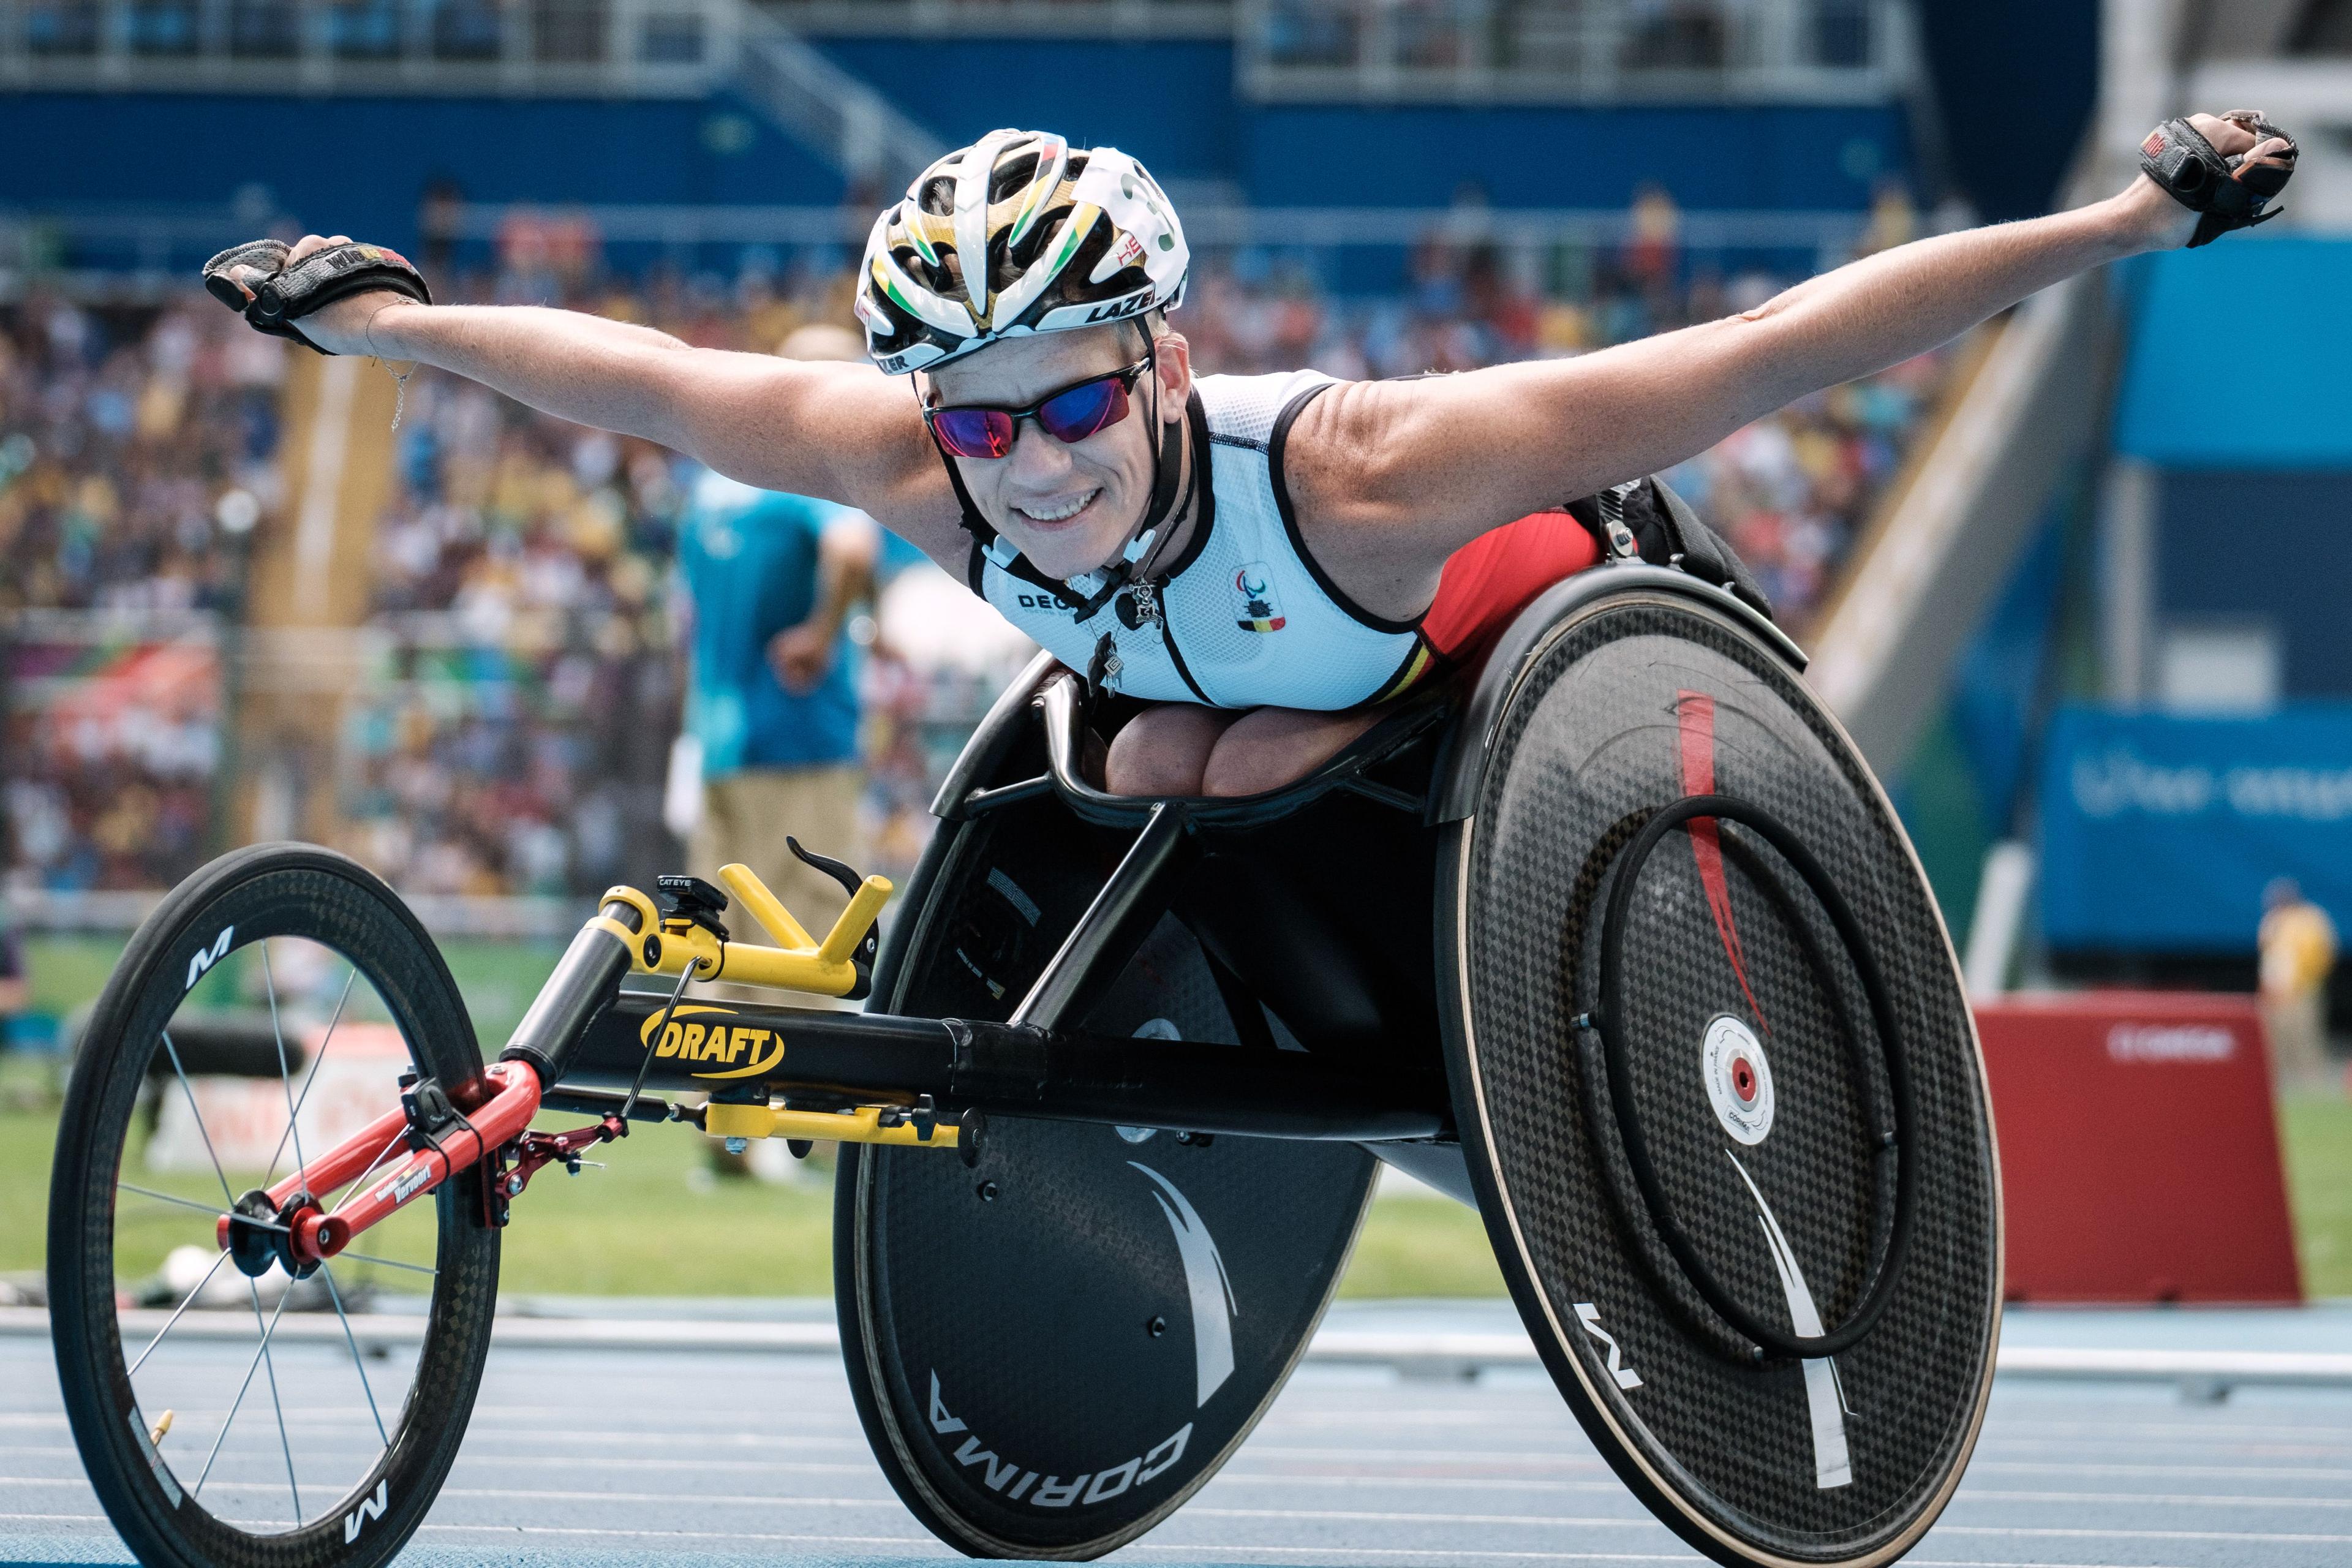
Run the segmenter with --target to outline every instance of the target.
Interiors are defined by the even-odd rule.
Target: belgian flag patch
[[[1238,568],[1231,579],[1238,628],[1257,633],[1270,633],[1280,630],[1286,623],[1272,587],[1272,574],[1264,563],[1252,562]]]

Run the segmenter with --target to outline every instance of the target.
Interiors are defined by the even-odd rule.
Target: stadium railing
[[[701,98],[725,88],[742,92],[845,174],[903,183],[946,149],[887,102],[746,0],[536,0],[524,4],[445,0],[428,5],[371,0],[329,5],[268,0],[0,0],[0,89],[211,91]]]

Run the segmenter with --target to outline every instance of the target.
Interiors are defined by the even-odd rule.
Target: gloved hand
[[[206,289],[262,332],[300,342],[323,354],[369,351],[363,333],[373,310],[348,309],[322,317],[309,333],[292,323],[370,292],[431,304],[426,280],[406,258],[385,247],[337,237],[309,237],[293,247],[273,239],[253,241],[224,250],[205,264],[202,274]]]
[[[2188,243],[2189,248],[2205,245],[2222,234],[2267,222],[2283,209],[2267,205],[2284,190],[2296,164],[2297,143],[2257,111],[2240,110],[2218,116],[2219,124],[2232,127],[2252,138],[2252,144],[2235,154],[2223,154],[2205,132],[2189,118],[2169,119],[2145,138],[2139,150],[2142,172],[2176,200],[2202,216]],[[2199,115],[2210,125],[2216,119]]]

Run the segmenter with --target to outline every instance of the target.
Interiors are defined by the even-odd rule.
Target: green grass
[[[602,1152],[608,1164],[573,1177],[545,1170],[520,1201],[504,1248],[502,1288],[521,1294],[813,1295],[830,1291],[831,1187],[820,1172],[807,1185],[782,1187],[710,1175],[708,1142],[687,1128],[648,1127]],[[1499,1296],[1503,1285],[1477,1216],[1447,1199],[1394,1198],[1377,1203],[1360,1239],[1340,1294],[1349,1298]],[[2316,1095],[2284,1101],[2279,1121],[2306,1293],[2313,1298],[2352,1296],[2352,1102]],[[0,1109],[0,1273],[41,1268],[54,1111]],[[204,1242],[202,1215],[143,1204],[125,1222],[127,1269],[155,1267],[170,1246]],[[369,1235],[367,1251],[422,1261],[430,1225],[420,1210]],[[185,1175],[137,1178],[142,1184],[203,1200],[216,1196],[217,1183]],[[26,1098],[21,1065],[10,1076],[18,1099]]]
[[[810,1295],[830,1290],[831,1195],[829,1178],[787,1188],[710,1176],[708,1142],[687,1128],[653,1127],[602,1152],[607,1166],[572,1178],[554,1169],[537,1177],[505,1242],[502,1286],[510,1292],[664,1295]],[[1340,1293],[1352,1298],[1501,1295],[1503,1284],[1477,1216],[1448,1199],[1400,1197],[1379,1202],[1366,1225]],[[2287,1099],[2278,1119],[2306,1293],[2313,1297],[2352,1297],[2352,1103],[2331,1094]],[[47,1064],[37,1058],[0,1060],[0,1272],[41,1268],[54,1116]],[[503,1041],[558,954],[551,944],[462,941],[446,949],[488,1055]],[[36,1009],[64,1014],[96,995],[121,944],[98,938],[43,938],[30,943]],[[203,1217],[150,1205],[124,1224],[139,1267],[151,1267],[170,1246],[202,1241]],[[421,1213],[372,1235],[367,1248],[384,1256],[421,1255],[430,1226]],[[139,1181],[196,1199],[217,1198],[217,1182],[187,1175]]]
[[[1377,1201],[1366,1221],[1340,1289],[1342,1298],[1495,1297],[1507,1289],[1482,1225],[1476,1214],[1451,1199],[1440,1197],[1402,1197]]]
[[[683,1127],[640,1127],[630,1139],[599,1152],[607,1165],[572,1177],[551,1166],[519,1201],[503,1247],[501,1288],[516,1294],[725,1295],[823,1295],[831,1290],[832,1194],[829,1174],[813,1168],[807,1184],[780,1187],[712,1173],[709,1142]],[[1379,1203],[1362,1235],[1342,1293],[1360,1297],[1497,1294],[1502,1286],[1475,1215],[1445,1199],[1402,1199]],[[52,1112],[0,1110],[0,1272],[37,1271],[42,1266],[47,1187],[56,1126]],[[122,1272],[131,1279],[158,1268],[171,1247],[205,1243],[204,1215],[129,1195],[121,1209]],[[428,1261],[432,1220],[421,1205],[369,1233],[360,1251],[408,1261]],[[137,1184],[201,1201],[217,1201],[218,1183],[206,1174],[134,1175]],[[577,1118],[546,1117],[541,1125],[572,1125]],[[231,1173],[240,1191],[255,1173]]]
[[[2291,1096],[2280,1107],[2280,1124],[2289,1190],[2307,1297],[2352,1297],[2352,1101],[2332,1095]]]
[[[443,955],[466,1000],[486,1056],[495,1056],[562,952],[561,943],[463,938],[443,944]],[[44,935],[26,939],[30,1011],[65,1018],[96,999],[124,945],[121,938]]]
[[[649,1127],[599,1152],[606,1166],[567,1177],[559,1168],[541,1172],[520,1204],[503,1247],[501,1289],[517,1294],[808,1295],[830,1292],[832,1197],[829,1174],[814,1170],[806,1184],[782,1187],[711,1174],[709,1142],[688,1128]],[[1497,1295],[1504,1289],[1475,1215],[1446,1199],[1408,1198],[1380,1202],[1361,1234],[1342,1294],[1358,1297]],[[55,1111],[25,1109],[0,1110],[0,1273],[41,1268]],[[457,940],[443,948],[488,1056],[496,1053],[561,952],[553,944]],[[44,936],[28,942],[34,1009],[63,1016],[95,998],[121,948],[119,939]],[[124,1205],[125,1272],[156,1267],[171,1247],[203,1240],[204,1216],[154,1204]],[[419,1210],[371,1235],[364,1251],[420,1262],[430,1244],[430,1219]],[[131,1177],[140,1184],[200,1200],[218,1200],[217,1180],[185,1174]],[[24,1059],[9,1064],[5,1103],[39,1100],[46,1066]],[[580,1119],[547,1116],[541,1126],[573,1125]]]

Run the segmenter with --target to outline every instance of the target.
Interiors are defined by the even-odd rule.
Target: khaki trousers
[[[692,873],[715,882],[719,866],[740,861],[761,879],[813,938],[821,941],[846,904],[848,895],[836,881],[791,855],[786,837],[797,837],[804,848],[865,869],[857,808],[863,784],[862,771],[854,763],[809,768],[746,770],[706,781],[702,817],[689,847]],[[726,917],[734,940],[766,943],[772,941],[745,910],[735,903]],[[780,994],[722,984],[700,989],[741,999],[782,1000]]]
[[[2284,995],[2265,994],[2261,1000],[2262,1012],[2275,1084],[2281,1090],[2305,1090],[2326,1086],[2329,1077],[2326,1026],[2326,993],[2322,988]]]

